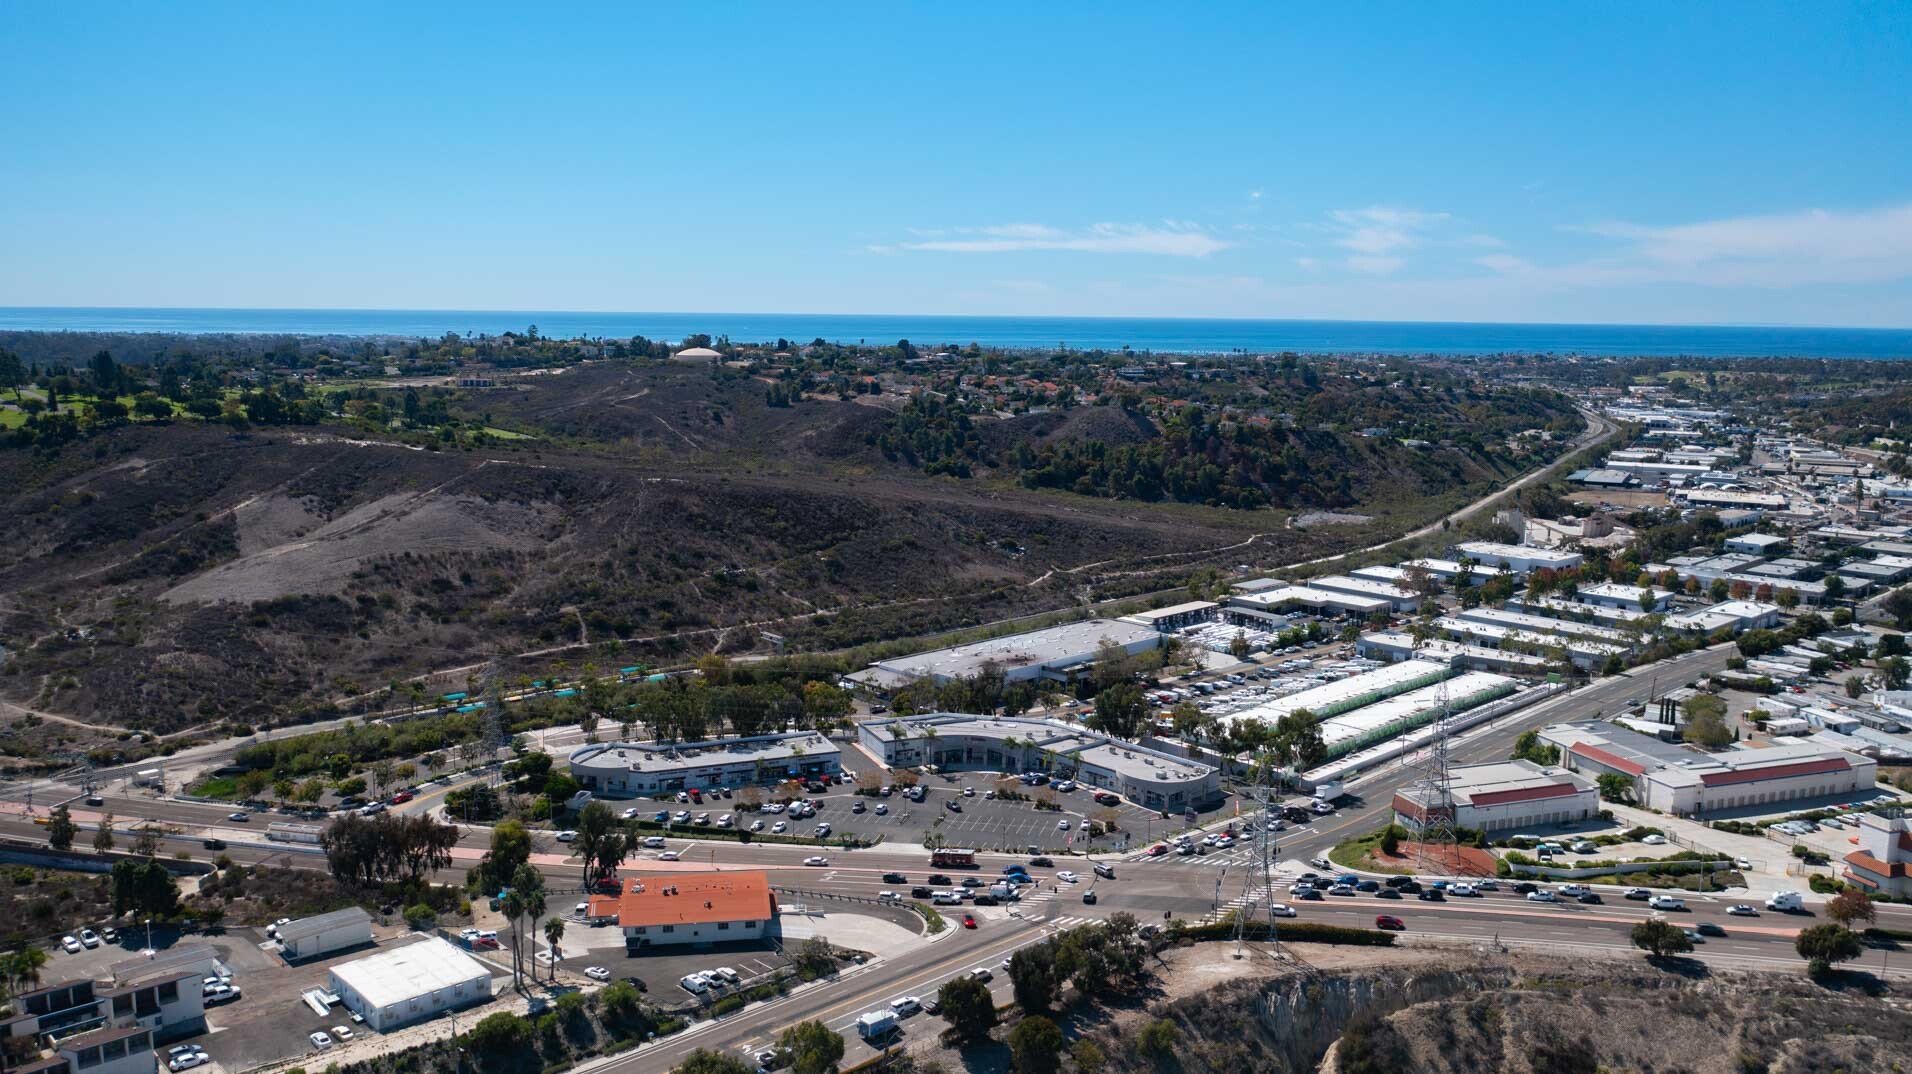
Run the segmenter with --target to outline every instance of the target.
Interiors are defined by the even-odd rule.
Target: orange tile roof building
[[[1852,818],[1858,830],[1859,849],[1846,855],[1845,878],[1874,893],[1901,897],[1912,896],[1912,818],[1861,813]]]
[[[773,934],[778,906],[765,872],[723,871],[717,872],[663,874],[628,878],[622,895],[616,896],[616,919],[629,948],[712,944],[765,939]],[[610,907],[599,902],[613,897],[602,896],[592,899],[592,916]]]

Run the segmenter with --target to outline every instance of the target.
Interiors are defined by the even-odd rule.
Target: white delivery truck
[[[1006,881],[1000,881],[989,887],[989,894],[1003,901],[1014,901],[1017,897],[1017,890],[1016,886]]]
[[[856,1020],[857,1034],[866,1041],[875,1041],[885,1038],[896,1030],[897,1024],[895,1015],[890,1009],[865,1013]]]
[[[1780,891],[1769,895],[1765,903],[1766,908],[1770,910],[1788,912],[1798,912],[1804,910],[1803,895],[1797,891]]]

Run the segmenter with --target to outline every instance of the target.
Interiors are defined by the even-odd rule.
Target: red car
[[[1376,915],[1375,924],[1376,929],[1393,930],[1405,930],[1405,926],[1401,919],[1390,915]]]
[[[402,804],[413,800],[414,794],[409,791],[401,791],[394,794],[390,800],[392,805]]]
[[[1167,854],[1167,848],[1165,844],[1157,844],[1148,849],[1148,855],[1152,857],[1161,856]]]
[[[977,929],[977,923],[973,915],[965,914],[962,919],[962,926],[966,929]]]

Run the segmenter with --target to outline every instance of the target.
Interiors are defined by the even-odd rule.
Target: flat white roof
[[[1474,622],[1491,624],[1545,634],[1550,633],[1580,637],[1622,645],[1630,645],[1634,639],[1624,632],[1616,629],[1569,619],[1551,617],[1516,611],[1483,607],[1463,610],[1448,617]]]
[[[1273,699],[1226,717],[1230,722],[1252,718],[1261,720],[1271,725],[1282,716],[1304,709],[1310,709],[1319,714],[1322,709],[1339,704],[1373,691],[1397,688],[1418,678],[1447,671],[1447,664],[1438,662],[1410,659],[1391,664],[1377,669]]]
[[[1434,685],[1418,688],[1324,720],[1321,724],[1324,742],[1331,745],[1386,726],[1396,721],[1436,709],[1443,705],[1484,691],[1513,687],[1516,681],[1504,675],[1480,671],[1469,671]]]
[[[1386,582],[1342,575],[1310,579],[1309,587],[1349,592],[1359,595],[1377,597],[1391,602],[1410,601],[1417,599],[1415,594],[1403,588]]]
[[[332,975],[359,995],[370,1007],[385,1008],[466,982],[481,981],[489,989],[490,969],[441,938],[433,938],[332,967]]]
[[[1347,609],[1372,612],[1391,609],[1391,603],[1386,599],[1305,586],[1284,586],[1284,587],[1233,597],[1230,604],[1240,607],[1278,608],[1290,602],[1308,606],[1333,606]]]
[[[1007,669],[1054,665],[1067,665],[1092,658],[1103,639],[1125,647],[1159,639],[1161,634],[1150,627],[1111,619],[1093,619],[876,662],[875,667],[902,675],[962,677],[973,673],[992,661]]]
[[[1459,551],[1477,560],[1500,559],[1522,560],[1545,564],[1556,564],[1563,567],[1577,565],[1584,559],[1580,554],[1524,545],[1513,545],[1497,542],[1480,541],[1463,543],[1456,547]]]

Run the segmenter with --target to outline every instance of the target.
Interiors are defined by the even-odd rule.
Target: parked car
[[[101,942],[99,935],[89,928],[82,928],[78,934],[78,936],[85,948],[94,948],[99,946]]]
[[[62,938],[61,945],[64,950],[70,953],[79,953],[83,951],[84,947],[76,937],[71,935],[67,935]]]
[[[309,1034],[308,1038],[315,1049],[323,1050],[331,1047],[334,1042],[328,1034],[322,1031],[316,1031]]]

